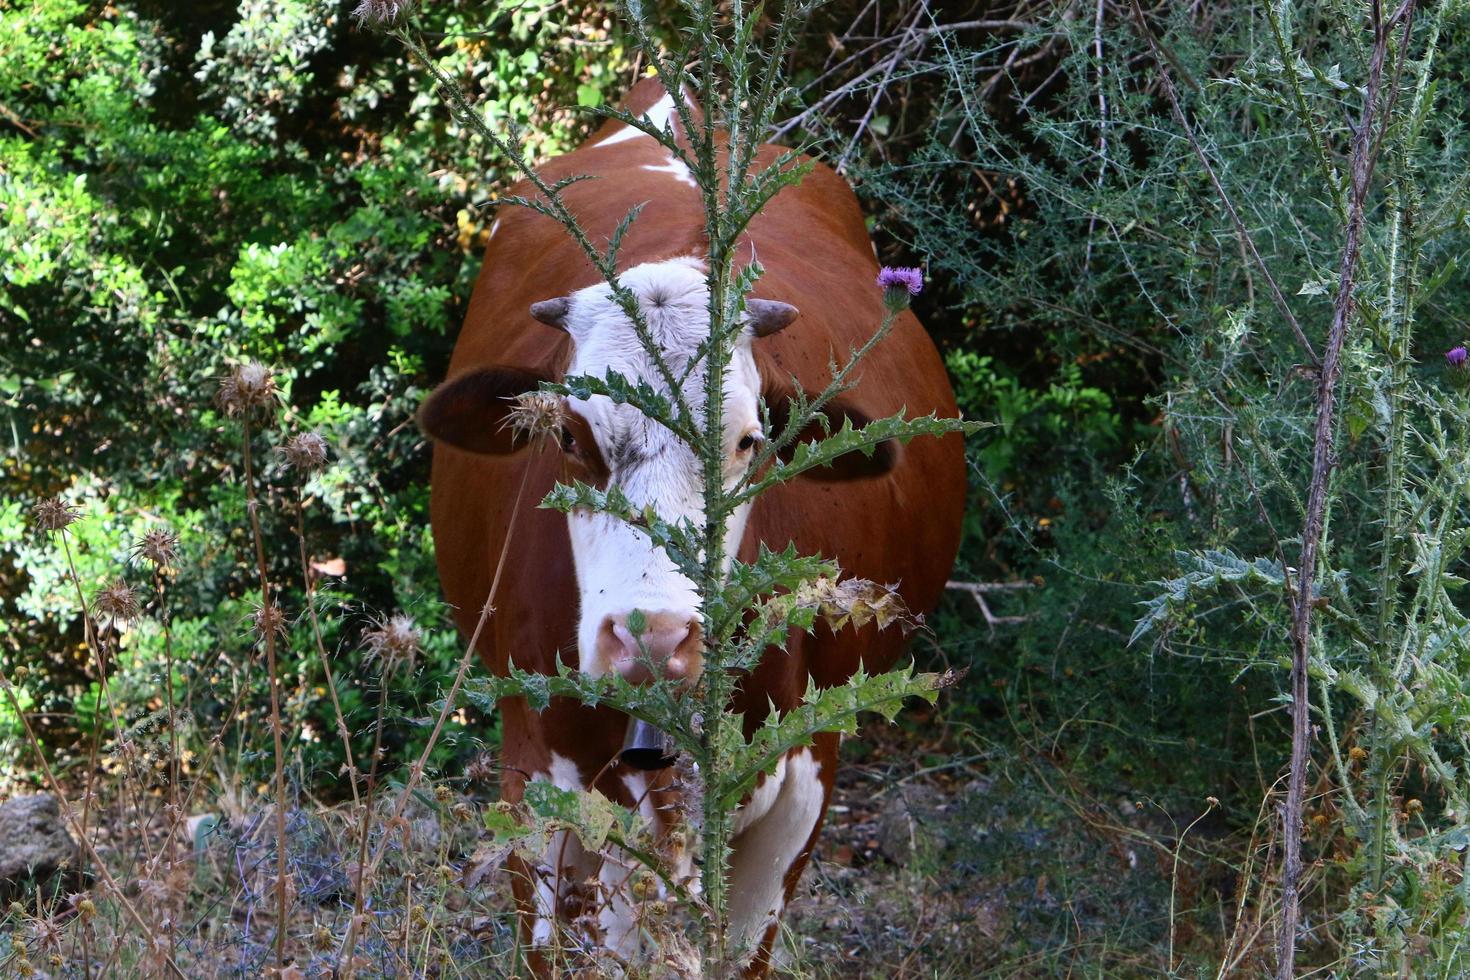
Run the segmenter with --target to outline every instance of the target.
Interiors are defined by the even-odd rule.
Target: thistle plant
[[[685,792],[694,797],[702,879],[697,890],[677,879],[639,835],[637,817],[602,798],[533,782],[524,799],[531,825],[512,820],[500,826],[506,848],[534,854],[549,826],[570,827],[590,850],[613,842],[663,880],[698,924],[703,967],[717,976],[750,952],[733,946],[727,933],[727,865],[734,813],[743,795],[792,748],[808,745],[819,732],[854,731],[861,711],[893,715],[907,696],[934,697],[947,678],[905,670],[874,677],[860,673],[844,686],[809,689],[799,710],[768,717],[748,742],[730,705],[738,679],[793,630],[811,630],[820,618],[836,629],[874,622],[883,627],[910,627],[915,621],[891,588],[844,579],[833,561],[764,548],[755,562],[744,564],[726,553],[726,529],[735,511],[771,488],[853,452],[871,455],[883,443],[974,430],[979,426],[955,418],[895,416],[832,431],[823,409],[854,382],[857,365],[886,337],[923,282],[918,269],[887,269],[872,288],[883,289],[886,313],[866,341],[833,367],[830,383],[814,396],[797,391],[783,426],[774,426],[767,408],[761,420],[770,436],[757,446],[745,475],[729,488],[723,475],[725,382],[753,289],[764,272],[758,261],[740,264],[736,246],[746,226],[778,192],[801,181],[811,166],[793,149],[760,166],[756,153],[770,132],[783,100],[782,56],[808,6],[790,2],[771,12],[692,1],[680,7],[689,27],[673,50],[661,43],[640,3],[622,6],[627,29],[672,100],[673,127],[663,128],[620,108],[594,110],[655,141],[688,170],[700,193],[706,246],[709,336],[690,363],[677,370],[658,344],[633,293],[619,280],[619,249],[640,208],[628,212],[604,248],[596,245],[562,195],[580,176],[550,183],[538,174],[517,133],[495,131],[436,64],[405,5],[363,3],[358,17],[385,26],[427,69],[454,115],[506,158],[540,194],[536,199],[506,199],[505,205],[528,207],[559,222],[582,249],[629,320],[656,373],[656,381],[580,375],[543,385],[542,399],[603,397],[633,407],[689,445],[702,469],[703,523],[666,521],[650,508],[636,508],[615,486],[557,485],[541,503],[549,509],[607,514],[640,531],[695,586],[703,624],[705,669],[692,691],[670,680],[636,685],[615,673],[593,678],[574,670],[547,677],[512,668],[507,677],[473,678],[464,687],[471,701],[490,711],[500,698],[519,696],[541,709],[555,696],[608,705],[667,734],[673,751],[688,762]],[[516,424],[535,431],[538,405],[524,403]],[[803,442],[815,425],[827,437]]]
[[[1208,332],[1221,353],[1178,394],[1173,423],[1192,440],[1231,445],[1224,467],[1211,452],[1190,453],[1207,485],[1240,491],[1219,505],[1256,529],[1262,552],[1243,558],[1235,547],[1180,554],[1185,571],[1148,603],[1133,637],[1163,636],[1186,611],[1223,623],[1232,604],[1247,611],[1242,630],[1258,653],[1251,664],[1286,671],[1292,745],[1280,810],[1283,862],[1276,976],[1293,977],[1305,927],[1304,896],[1318,888],[1336,916],[1330,925],[1354,970],[1412,975],[1428,968],[1455,976],[1465,970],[1461,900],[1451,882],[1461,879],[1469,787],[1463,767],[1466,748],[1462,686],[1470,629],[1458,590],[1470,537],[1469,458],[1457,434],[1470,419],[1464,397],[1467,355],[1463,344],[1444,351],[1445,331],[1430,297],[1453,273],[1465,248],[1457,217],[1469,203],[1463,180],[1438,181],[1432,160],[1456,139],[1441,121],[1441,45],[1457,12],[1454,4],[1406,2],[1390,9],[1375,2],[1339,43],[1355,55],[1362,76],[1350,84],[1294,46],[1289,10],[1268,4],[1263,13],[1271,60],[1260,58],[1231,79],[1308,153],[1317,199],[1286,199],[1293,224],[1321,235],[1307,260],[1316,268],[1290,302],[1275,284],[1288,274],[1283,262],[1265,260],[1245,224],[1234,226],[1251,273],[1270,283],[1282,330],[1269,341],[1218,328]],[[1186,119],[1170,67],[1142,14],[1137,14],[1177,128],[1209,180],[1217,203],[1234,217],[1236,206],[1211,136]],[[1248,394],[1279,378],[1284,404],[1252,405]],[[1317,862],[1306,827],[1326,836]],[[1330,305],[1309,306],[1313,296],[1330,297]]]

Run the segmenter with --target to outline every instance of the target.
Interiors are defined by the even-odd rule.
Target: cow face
[[[609,515],[578,510],[567,517],[580,597],[578,636],[580,669],[595,677],[614,670],[637,683],[661,676],[693,684],[701,671],[703,642],[698,597],[694,586],[644,534]],[[693,450],[665,427],[636,408],[597,396],[566,400],[559,449],[564,459],[563,482],[578,480],[602,488],[616,486],[636,508],[652,507],[665,521],[703,523],[703,467]],[[703,423],[705,373],[700,347],[709,337],[708,294],[704,264],[691,259],[641,265],[622,274],[619,281],[636,296],[648,327],[696,420]],[[567,332],[573,344],[566,374],[605,377],[610,371],[668,394],[664,376],[639,340],[634,325],[604,284],[532,305],[533,317]],[[535,389],[540,378],[523,371],[496,367],[467,372],[446,383],[427,400],[420,414],[421,425],[434,438],[477,453],[505,453],[520,449],[504,422],[517,395]],[[797,311],[788,304],[751,300],[747,325],[735,343],[724,386],[722,479],[729,490],[742,478],[764,437],[759,417],[763,390],[751,344],[791,323]],[[741,543],[749,511],[746,503],[727,522],[725,549],[728,564]],[[868,474],[892,464],[882,451],[850,472],[836,466],[826,478]],[[785,399],[768,386],[764,392],[773,420],[783,417]],[[832,415],[858,415],[834,402]]]

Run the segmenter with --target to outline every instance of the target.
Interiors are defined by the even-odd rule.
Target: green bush
[[[358,638],[377,612],[405,611],[433,629],[425,657],[390,693],[385,745],[394,756],[423,738],[416,722],[461,653],[438,595],[427,525],[427,452],[411,419],[422,394],[439,379],[476,271],[500,162],[487,159],[477,135],[461,130],[416,83],[404,56],[383,39],[357,30],[340,4],[323,0],[245,0],[238,4],[0,2],[0,427],[7,456],[0,476],[0,632],[6,669],[26,664],[23,698],[87,731],[99,702],[76,599],[57,543],[27,531],[27,507],[60,493],[84,513],[71,530],[78,574],[90,601],[92,590],[119,576],[151,595],[151,581],[143,568],[128,562],[134,540],[149,527],[171,525],[181,535],[179,568],[166,582],[173,643],[200,736],[207,738],[239,684],[248,688],[243,704],[248,717],[265,710],[263,675],[250,667],[252,595],[257,599],[242,485],[240,429],[213,405],[217,379],[241,358],[271,365],[285,394],[280,422],[264,427],[256,446],[271,578],[286,586],[281,602],[291,622],[282,673],[289,678],[290,707],[308,737],[299,744],[302,776],[339,793],[335,774],[343,761],[307,620],[295,540],[294,484],[268,450],[299,430],[319,431],[332,447],[332,465],[307,485],[306,531],[313,560],[332,570],[320,580],[327,649],[335,657],[340,696],[362,753],[372,743],[377,673],[362,663]],[[439,64],[468,87],[488,92],[489,111],[531,133],[532,145],[545,154],[570,145],[587,124],[563,107],[617,97],[628,68],[620,39],[597,8],[531,2],[498,12],[487,25],[482,4],[436,3],[425,13],[441,36]],[[158,705],[162,641],[155,612],[123,637],[112,693],[127,720],[137,720]],[[463,753],[494,733],[478,724],[446,751]],[[69,749],[78,733],[56,721],[45,737]]]

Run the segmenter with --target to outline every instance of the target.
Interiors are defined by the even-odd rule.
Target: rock
[[[944,795],[935,788],[922,785],[902,786],[885,804],[877,820],[878,851],[896,865],[904,866],[911,861],[919,844],[927,835],[925,827],[944,806]]]
[[[57,799],[51,794],[43,793],[13,798],[0,804],[0,892],[7,900],[18,892],[20,884],[28,879],[43,881],[64,868],[75,868],[79,852],[78,846],[65,828]]]

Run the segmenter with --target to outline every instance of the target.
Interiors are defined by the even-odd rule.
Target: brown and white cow
[[[503,577],[478,649],[490,670],[503,674],[510,665],[553,674],[558,660],[592,674],[626,667],[636,646],[624,623],[635,608],[650,622],[642,640],[677,673],[697,670],[701,640],[697,599],[690,584],[646,538],[602,515],[564,515],[535,506],[557,481],[617,485],[637,506],[652,505],[666,518],[701,518],[701,472],[691,451],[635,409],[599,398],[570,402],[561,450],[527,450],[501,427],[511,397],[569,373],[603,376],[610,369],[661,385],[627,318],[582,252],[556,222],[528,209],[512,208],[498,215],[445,383],[425,402],[420,421],[435,441],[431,512],[442,586],[466,634],[476,626],[515,516]],[[757,287],[759,313],[776,322],[801,312],[788,328],[764,337],[749,329],[738,343],[727,383],[726,479],[739,478],[760,436],[758,398],[779,410],[793,378],[811,393],[826,387],[830,364],[870,337],[884,316],[875,258],[857,200],[842,178],[820,164],[799,186],[783,190],[751,224],[742,253],[758,257],[766,272]],[[769,492],[731,522],[731,550],[751,561],[760,543],[836,559],[847,575],[896,584],[912,611],[935,606],[958,547],[966,484],[961,439],[955,435],[884,447],[870,460],[856,454]],[[676,374],[709,332],[701,202],[689,172],[656,142],[630,127],[609,121],[578,149],[543,166],[545,180],[592,173],[564,194],[595,242],[605,240],[632,205],[646,205],[620,252],[620,281],[635,293]],[[816,838],[832,788],[839,738],[833,733],[789,754],[738,812],[730,871],[732,925],[736,941],[754,949],[752,973],[764,972],[780,913],[792,893]],[[518,802],[528,779],[599,791],[655,821],[671,819],[665,791],[672,777],[615,764],[629,720],[613,710],[557,700],[538,714],[519,699],[503,700],[503,798]],[[751,732],[773,703],[781,712],[797,706],[810,678],[822,686],[844,683],[858,668],[884,672],[901,656],[900,631],[819,629],[814,635],[795,634],[743,680],[735,704]],[[956,415],[955,403],[940,356],[917,319],[906,313],[860,368],[860,382],[828,410],[862,422],[896,413]],[[575,894],[599,874],[611,893],[628,877],[627,868],[562,839],[539,864],[512,867],[530,941],[547,943],[555,920],[579,915]],[[627,897],[613,897],[596,912],[595,939],[626,960],[637,960],[641,940]],[[623,106],[662,126],[673,102],[656,80],[645,80],[631,90]],[[766,145],[757,162],[769,164],[782,149]],[[703,383],[696,371],[688,394],[696,399]]]

